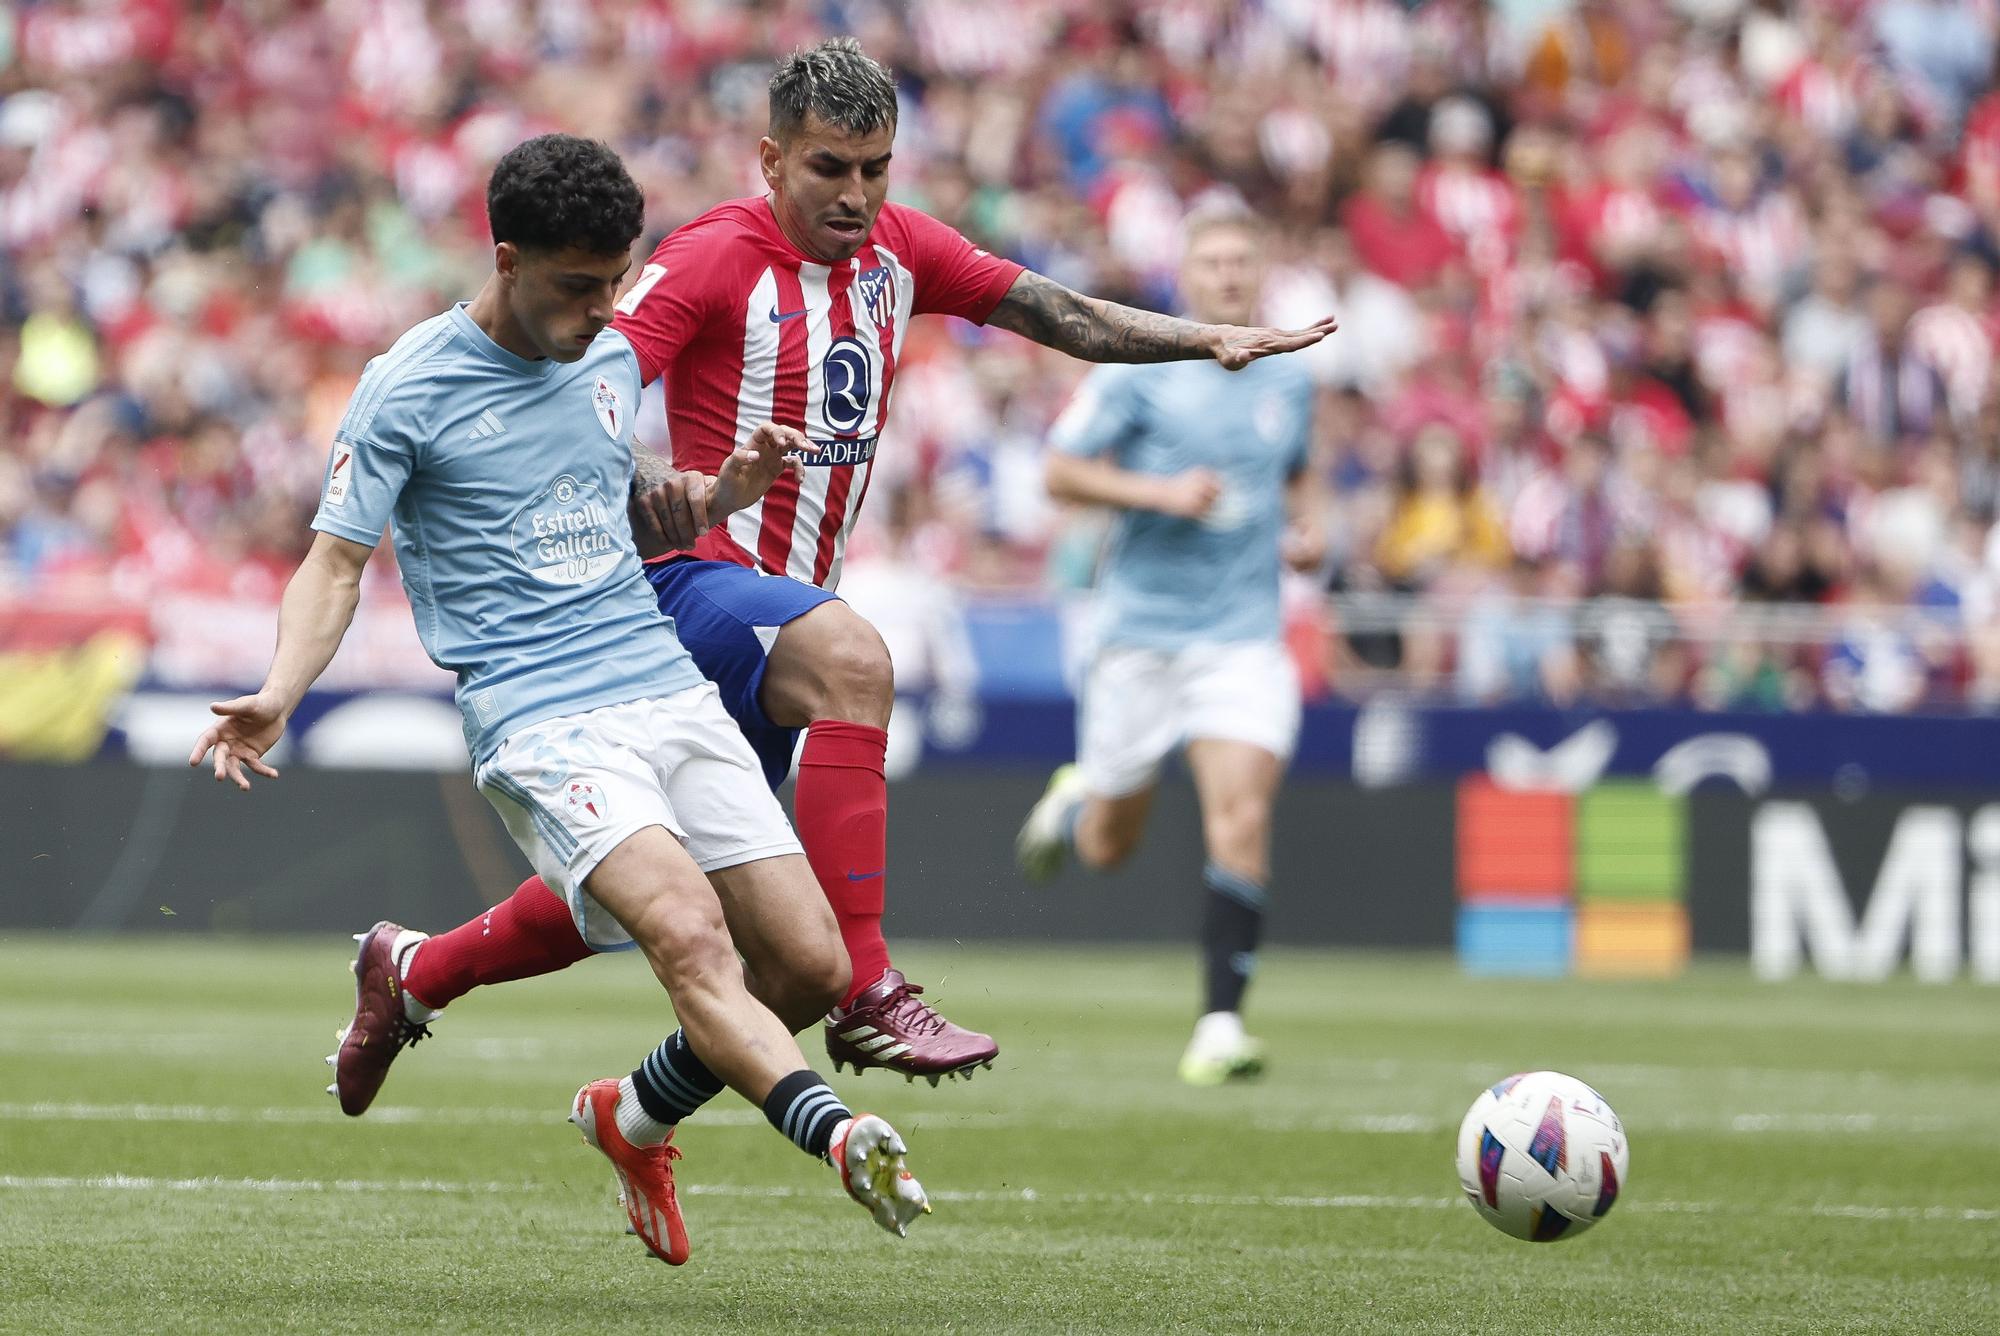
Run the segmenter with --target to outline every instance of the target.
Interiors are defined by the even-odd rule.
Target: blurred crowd
[[[1300,617],[1325,685],[1342,692],[1386,683],[1468,699],[1600,697],[1723,706],[1905,709],[1942,699],[2000,706],[2000,379],[1992,374],[2000,236],[2000,96],[1991,91],[2000,5],[1949,0],[1011,0],[680,0],[33,0],[0,7],[0,596],[145,601],[166,590],[273,598],[304,546],[332,429],[363,363],[403,329],[473,290],[488,266],[482,187],[490,162],[524,136],[558,128],[605,138],[623,153],[649,200],[646,245],[719,200],[761,191],[754,159],[772,56],[833,31],[852,31],[900,76],[903,109],[891,193],[1065,284],[1134,304],[1170,310],[1182,217],[1215,196],[1238,196],[1270,221],[1268,319],[1293,325],[1334,310],[1344,329],[1312,354],[1333,553]],[[912,332],[857,559],[918,564],[974,591],[1070,590],[1086,583],[1101,522],[1053,509],[1039,486],[1042,437],[1082,368],[1006,334],[933,319]]]

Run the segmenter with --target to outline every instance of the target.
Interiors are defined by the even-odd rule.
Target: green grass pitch
[[[1706,964],[1676,984],[1472,982],[1440,958],[1268,952],[1250,1008],[1274,1065],[1259,1085],[1192,1091],[1172,1071],[1193,1009],[1195,968],[1189,952],[906,947],[903,963],[962,1019],[1002,1038],[996,1070],[934,1090],[877,1073],[835,1081],[850,1102],[896,1121],[938,1209],[898,1243],[732,1095],[683,1128],[681,1180],[695,1257],[678,1271],[651,1261],[623,1230],[606,1165],[561,1121],[576,1085],[629,1069],[670,1026],[664,1000],[634,957],[468,996],[398,1065],[373,1114],[346,1121],[323,1093],[332,1038],[351,1001],[345,941],[89,940],[0,937],[0,1331],[991,1332],[2000,1332],[2000,991],[1973,986],[1757,984],[1735,963]],[[1537,1247],[1501,1237],[1459,1200],[1451,1154],[1458,1119],[1483,1082],[1535,1066],[1566,1070],[1596,1084],[1626,1121],[1633,1147],[1628,1189],[1604,1224],[1575,1240]]]

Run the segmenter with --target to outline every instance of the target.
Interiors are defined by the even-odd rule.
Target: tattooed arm
[[[634,446],[634,473],[630,489],[631,495],[636,497],[664,484],[676,471],[670,460],[635,441]]]
[[[1298,331],[1204,324],[1153,313],[1082,295],[1031,271],[1022,271],[987,322],[1086,361],[1126,363],[1157,362],[1212,358],[1234,371],[1259,358],[1312,346],[1335,330],[1337,321],[1329,317]]]
[[[672,551],[689,549],[709,527],[708,504],[711,480],[707,475],[675,469],[670,459],[635,441],[633,453],[634,468],[628,500],[628,517],[642,560]]]

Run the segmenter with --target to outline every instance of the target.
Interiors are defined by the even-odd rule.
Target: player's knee
[[[823,717],[854,719],[886,713],[894,694],[894,675],[887,647],[873,627],[857,617],[852,619],[848,632],[829,644],[822,656],[821,671]]]
[[[852,973],[851,961],[842,941],[835,935],[813,952],[800,964],[798,983],[803,1008],[811,1016],[824,1015],[840,1003],[847,993]]]
[[[1269,804],[1253,799],[1239,798],[1220,804],[1205,816],[1204,823],[1206,839],[1211,855],[1234,863],[1261,861],[1269,840],[1270,828]]]
[[[825,942],[789,948],[782,963],[758,969],[759,999],[795,1031],[810,1025],[831,1011],[845,997],[852,967],[840,938],[830,935]]]
[[[1136,828],[1128,828],[1112,822],[1105,822],[1086,829],[1079,828],[1075,849],[1079,862],[1094,871],[1108,871],[1121,866],[1135,853],[1140,841],[1140,831]]]
[[[678,1007],[744,988],[742,969],[726,927],[718,923],[691,928],[684,924],[673,926],[643,918],[633,925],[633,936],[646,952],[656,974]]]

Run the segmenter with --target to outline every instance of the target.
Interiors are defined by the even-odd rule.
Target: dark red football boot
[[[402,1049],[430,1036],[428,1025],[408,1019],[396,958],[396,945],[407,939],[421,940],[425,934],[411,932],[392,922],[382,920],[367,933],[357,935],[360,946],[352,968],[355,975],[356,1002],[353,1020],[337,1034],[341,1046],[326,1060],[336,1071],[327,1093],[337,1095],[343,1112],[358,1117],[368,1109],[384,1081],[388,1070]]]
[[[868,1068],[879,1067],[904,1074],[910,1081],[922,1075],[935,1087],[943,1076],[970,1080],[975,1068],[990,1067],[999,1049],[989,1036],[957,1026],[918,998],[922,987],[908,983],[899,971],[891,969],[854,999],[852,1004],[829,1015],[825,1023],[826,1048],[837,1073],[848,1064],[858,1073]]]

